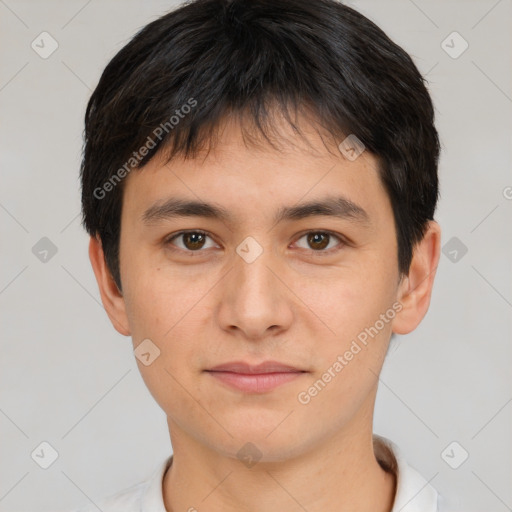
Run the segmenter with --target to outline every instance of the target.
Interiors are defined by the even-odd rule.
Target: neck
[[[169,424],[174,452],[171,466],[166,473],[163,483],[164,502],[167,512],[187,511],[234,512],[254,512],[263,510],[267,512],[335,510],[339,512],[391,512],[396,490],[396,479],[394,474],[384,470],[377,461],[371,429],[354,434],[340,433],[296,457],[276,462],[260,461],[250,468],[246,467],[236,458],[223,455],[188,437],[174,424]],[[377,447],[382,454],[382,447]]]

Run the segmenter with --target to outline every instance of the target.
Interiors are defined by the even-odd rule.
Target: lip
[[[258,374],[279,373],[304,372],[304,370],[288,365],[283,364],[277,361],[272,361],[270,360],[254,365],[241,361],[235,361],[215,366],[207,371],[229,372],[241,374]]]
[[[230,387],[246,393],[262,393],[270,391],[293,380],[308,372],[297,368],[274,361],[266,361],[257,365],[253,365],[240,361],[236,361],[216,366],[207,371],[210,375],[224,384]]]

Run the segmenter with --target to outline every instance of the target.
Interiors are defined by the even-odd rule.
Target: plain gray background
[[[138,372],[129,338],[122,337],[112,327],[102,307],[87,253],[88,238],[80,225],[79,169],[84,109],[105,65],[136,31],[177,4],[171,1],[72,0],[68,1],[0,0],[0,159],[1,167],[0,212],[2,263],[0,273],[1,336],[0,457],[0,512],[63,511],[118,491],[147,477],[171,451],[164,414],[152,400]],[[510,227],[512,208],[511,140],[512,110],[512,2],[505,0],[443,1],[398,0],[394,1],[356,1],[351,4],[376,23],[409,52],[430,83],[443,149],[440,166],[441,198],[436,218],[443,228],[443,251],[429,313],[416,332],[398,339],[391,349],[381,377],[374,431],[398,443],[411,464],[444,495],[459,500],[462,511],[502,512],[512,509],[512,395],[511,378],[512,247]],[[44,470],[30,456],[46,440],[58,453],[58,459]],[[59,47],[44,59],[30,46],[34,40],[48,52],[53,42],[41,32],[48,31]],[[466,450],[470,457],[456,469],[450,468],[461,461]],[[47,236],[57,251],[41,252],[48,245]],[[440,455],[455,440],[445,456]]]

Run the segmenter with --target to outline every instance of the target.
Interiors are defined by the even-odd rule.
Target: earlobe
[[[126,313],[125,301],[114,280],[106,263],[102,246],[101,241],[98,237],[91,237],[89,244],[89,256],[99,289],[103,305],[115,329],[121,334],[128,336],[131,334]]]
[[[416,244],[408,275],[400,282],[397,300],[402,304],[402,309],[393,322],[393,332],[399,334],[406,334],[412,331],[417,327],[428,311],[436,272],[439,261],[440,253],[441,230],[436,221],[429,221],[428,227],[422,240]]]

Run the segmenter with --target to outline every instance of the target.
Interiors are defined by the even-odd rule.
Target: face
[[[208,155],[188,160],[174,160],[167,164],[157,158],[126,178],[121,222],[120,267],[123,291],[118,312],[126,321],[124,333],[132,336],[135,349],[144,339],[151,354],[158,348],[160,354],[148,365],[137,362],[148,388],[167,415],[172,437],[183,435],[223,455],[234,457],[248,441],[257,446],[264,460],[282,460],[305,453],[335,435],[370,431],[376,385],[393,327],[400,315],[396,233],[390,201],[379,179],[376,159],[366,151],[352,162],[338,151],[329,153],[314,130],[305,130],[310,146],[283,125],[282,130],[293,145],[282,142],[279,151],[265,144],[259,147],[245,145],[236,123],[225,124],[219,143]],[[243,362],[252,367],[267,361],[275,362],[251,375],[243,366],[234,366],[225,371],[211,371],[220,365]],[[185,207],[184,202],[201,202],[207,205]],[[293,368],[278,368],[275,363]]]

